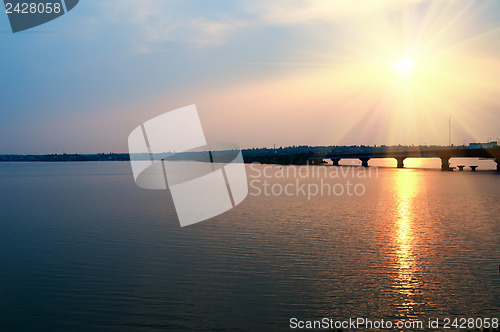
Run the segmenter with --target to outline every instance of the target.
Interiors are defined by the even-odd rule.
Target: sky
[[[458,145],[478,141],[497,140],[500,135],[500,2],[496,0],[384,0],[372,1],[350,0],[256,0],[252,1],[156,0],[82,0],[70,13],[41,26],[13,35],[6,15],[0,12],[0,154],[14,154],[126,152],[128,135],[140,124],[158,115],[187,105],[196,104],[208,141],[232,141],[243,148],[302,145],[448,144],[448,126],[451,118],[452,143]]]

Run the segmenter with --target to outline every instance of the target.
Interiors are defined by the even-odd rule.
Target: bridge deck
[[[461,148],[453,149],[431,150],[418,150],[375,152],[362,153],[334,154],[328,154],[324,156],[313,156],[309,158],[310,160],[317,159],[331,159],[338,158],[342,159],[377,158],[408,158],[412,157],[417,158],[442,158],[465,157],[488,158],[500,159],[500,147],[495,148],[481,148],[477,149]]]
[[[377,152],[357,153],[329,154],[322,156],[312,156],[307,159],[314,163],[318,163],[325,159],[331,159],[336,166],[341,159],[360,159],[362,162],[362,166],[368,167],[368,161],[373,158],[394,158],[398,160],[397,168],[404,168],[404,159],[409,158],[440,158],[442,162],[441,166],[443,170],[450,170],[449,159],[454,157],[494,159],[497,164],[497,171],[500,171],[500,147],[493,148],[480,148],[476,149],[466,148],[461,148],[434,150],[418,150],[396,151]]]

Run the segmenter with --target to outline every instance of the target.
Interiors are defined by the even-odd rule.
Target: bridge
[[[379,152],[334,154],[334,153],[323,156],[312,156],[308,158],[308,164],[316,165],[324,163],[326,159],[330,159],[333,163],[334,166],[338,166],[341,159],[360,159],[363,167],[369,167],[368,163],[370,159],[379,158],[395,158],[397,161],[397,168],[404,168],[404,160],[407,158],[441,158],[441,170],[452,170],[449,163],[449,160],[454,157],[467,158],[475,158],[494,159],[497,165],[497,171],[500,172],[500,147],[482,148],[458,147],[454,148],[433,150],[422,150],[424,149],[414,150],[408,149],[404,151],[393,151]]]

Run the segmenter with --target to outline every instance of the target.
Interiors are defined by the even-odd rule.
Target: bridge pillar
[[[358,158],[361,160],[363,168],[364,167],[368,167],[368,160],[369,162],[370,158]]]
[[[444,170],[450,170],[449,161],[450,157],[446,157],[442,156],[444,157],[440,157],[442,163],[441,165],[441,169]]]
[[[339,160],[340,162],[341,158],[331,158],[331,160],[333,164],[333,166],[339,166]]]
[[[496,171],[499,172],[500,172],[500,159],[497,159],[495,160],[496,164]]]
[[[397,168],[404,168],[404,159],[405,161],[406,157],[397,157],[395,158],[397,161]]]

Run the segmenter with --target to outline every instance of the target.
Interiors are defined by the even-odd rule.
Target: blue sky
[[[382,144],[445,144],[447,140],[447,118],[451,114],[455,125],[455,144],[500,136],[498,99],[499,86],[492,77],[499,73],[500,2],[491,1],[418,1],[383,0],[368,4],[362,1],[256,1],[82,0],[74,10],[58,19],[28,31],[11,34],[6,14],[0,16],[0,153],[126,152],[128,134],[140,123],[169,110],[196,103],[209,139],[235,142],[244,147],[281,145]],[[419,49],[417,42],[422,43],[420,64],[428,63],[440,77],[405,79],[406,92],[393,89],[395,77],[381,72],[399,57]],[[459,105],[452,91],[467,91],[470,83],[471,91]],[[455,84],[453,75],[471,78]],[[429,36],[436,37],[435,42],[423,47]],[[444,65],[456,61],[456,72]],[[443,90],[444,75],[450,84],[448,90]],[[435,88],[423,90],[439,81]]]

